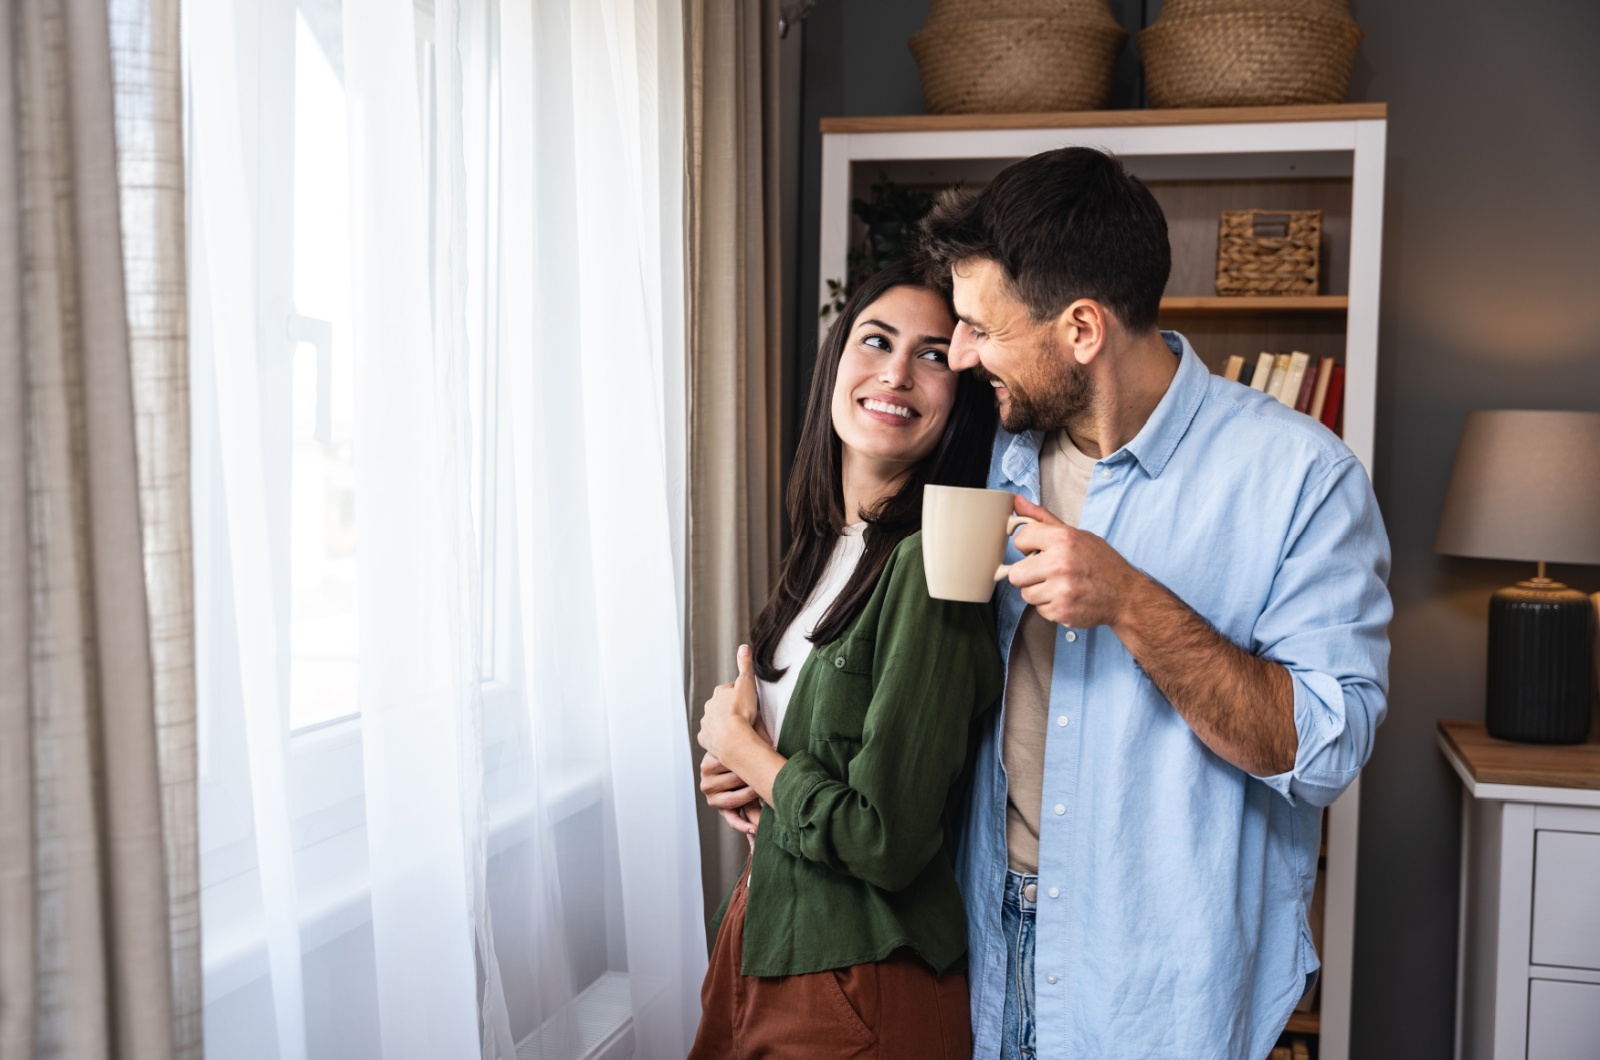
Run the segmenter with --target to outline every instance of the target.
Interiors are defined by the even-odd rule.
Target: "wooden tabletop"
[[[1483,723],[1443,720],[1438,723],[1441,739],[1455,754],[1478,785],[1511,785],[1600,790],[1600,742],[1594,739],[1575,745],[1548,745],[1507,742],[1489,736]]]

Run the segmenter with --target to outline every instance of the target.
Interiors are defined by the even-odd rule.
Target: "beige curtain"
[[[777,0],[685,0],[689,96],[689,445],[688,697],[693,730],[712,687],[733,677],[736,646],[748,640],[752,620],[764,601],[780,559],[780,317]],[[708,911],[715,911],[749,852],[745,841],[700,803],[700,823],[704,893]]]
[[[194,701],[190,580],[178,12],[174,0],[13,0],[0,15],[0,601],[0,1058],[198,1058],[201,1048],[194,786]]]

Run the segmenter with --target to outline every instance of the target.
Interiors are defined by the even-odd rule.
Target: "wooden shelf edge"
[[[1205,315],[1254,315],[1276,313],[1343,313],[1348,311],[1348,296],[1318,295],[1314,296],[1187,296],[1162,298],[1160,311],[1165,314]]]
[[[1286,1033],[1320,1034],[1320,1012],[1315,1010],[1310,1012],[1296,1012],[1292,1014],[1285,1028]]]
[[[1141,109],[1048,113],[868,116],[823,118],[818,122],[822,134],[901,132],[963,131],[1134,126],[1174,126],[1183,125],[1326,121],[1387,120],[1387,103],[1347,103],[1340,104],[1258,107],[1175,109]]]

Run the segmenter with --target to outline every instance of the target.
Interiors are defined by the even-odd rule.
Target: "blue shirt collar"
[[[1179,359],[1178,370],[1167,391],[1140,432],[1118,452],[1128,452],[1152,478],[1159,477],[1191,424],[1209,388],[1210,373],[1181,332],[1161,331],[1162,339]],[[1031,431],[1010,435],[1001,428],[1001,434],[1009,439],[1001,459],[1000,470],[1011,484],[1021,488],[1034,498],[1039,496],[1039,461],[1044,432]],[[1118,453],[1102,458],[1109,462],[1118,460]]]

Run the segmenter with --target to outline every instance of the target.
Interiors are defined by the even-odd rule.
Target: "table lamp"
[[[1594,647],[1594,606],[1584,594],[1546,577],[1546,562],[1600,564],[1600,413],[1567,411],[1478,411],[1467,414],[1437,532],[1434,551],[1460,556],[1537,562],[1537,576],[1496,592],[1490,600],[1485,721],[1490,734],[1501,739],[1550,744],[1583,742],[1589,731]]]

